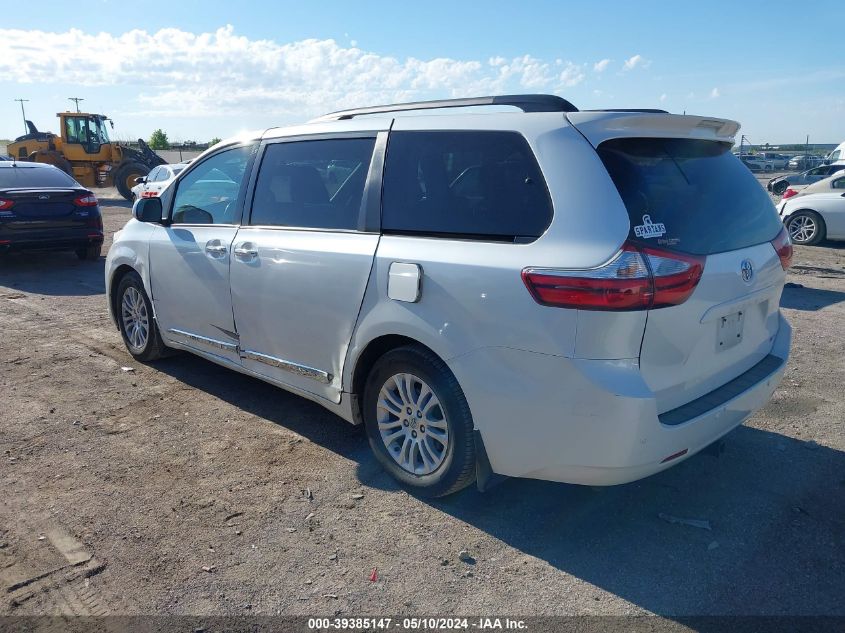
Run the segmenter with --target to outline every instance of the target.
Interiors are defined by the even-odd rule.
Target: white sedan
[[[177,164],[162,165],[154,168],[147,176],[136,179],[136,184],[131,190],[134,199],[148,197],[157,197],[175,178],[187,165],[187,163],[179,163]]]
[[[795,195],[783,200],[778,206],[778,213],[786,226],[793,243],[801,245],[815,245],[825,239],[845,240],[845,172],[840,171],[832,176],[808,186]]]

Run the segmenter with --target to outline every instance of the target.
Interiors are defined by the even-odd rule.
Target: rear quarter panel
[[[507,114],[468,117],[436,116],[405,117],[396,120],[392,130],[498,130],[519,132],[526,138],[537,159],[549,189],[554,212],[551,225],[541,237],[529,245],[402,235],[382,235],[373,269],[345,365],[344,386],[348,389],[358,356],[374,338],[391,334],[403,335],[423,343],[445,360],[485,347],[505,347],[571,357],[576,354],[577,311],[540,306],[532,299],[520,276],[525,267],[586,268],[601,265],[617,252],[629,232],[629,219],[617,191],[592,146],[559,114]],[[387,295],[388,270],[392,262],[417,263],[422,269],[421,299],[415,303],[390,300]]]

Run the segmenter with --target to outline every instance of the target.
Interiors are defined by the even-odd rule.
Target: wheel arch
[[[115,327],[119,328],[117,313],[117,289],[123,278],[128,274],[132,272],[141,275],[133,267],[127,264],[121,264],[113,271],[110,277],[109,288],[109,294],[108,298],[110,313]]]
[[[363,418],[360,403],[367,377],[375,363],[386,353],[397,348],[412,345],[420,347],[433,354],[445,362],[441,355],[420,341],[408,336],[396,334],[384,334],[371,339],[354,359],[351,375],[350,388],[352,415],[354,424],[363,424]]]

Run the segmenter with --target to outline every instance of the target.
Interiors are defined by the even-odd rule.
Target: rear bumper
[[[667,469],[715,442],[765,405],[782,379],[791,341],[791,326],[780,316],[779,330],[766,365],[752,370],[696,401],[678,409],[688,409],[662,423],[661,418],[674,412],[658,415],[655,397],[642,379],[636,360],[579,360],[503,348],[485,348],[451,360],[449,364],[464,389],[477,428],[482,436],[493,472],[504,475],[592,485],[613,485],[633,481]],[[687,451],[675,459],[666,458]]]
[[[25,235],[9,235],[9,232],[0,233],[0,252],[12,250],[70,250],[84,247],[100,245],[104,242],[104,234],[94,229],[83,229],[79,230],[45,231],[35,233],[29,233]]]

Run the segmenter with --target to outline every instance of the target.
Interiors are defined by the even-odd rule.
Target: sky
[[[163,128],[171,141],[205,141],[250,130],[298,123],[340,108],[423,99],[535,92],[561,94],[580,108],[653,108],[736,119],[751,143],[821,143],[845,141],[845,73],[841,0],[819,0],[804,3],[748,0],[666,1],[651,0],[598,2],[467,0],[270,2],[217,0],[128,3],[123,0],[32,0],[25,2],[2,1],[0,17],[0,138],[12,138],[24,132],[18,97],[25,99],[26,115],[39,129],[58,132],[56,112],[74,107],[67,97],[83,97],[82,110],[106,114],[114,120],[113,138],[148,138],[154,129]]]

